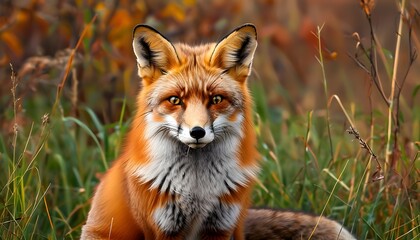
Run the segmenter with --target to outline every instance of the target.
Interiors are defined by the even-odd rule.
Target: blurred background
[[[416,49],[420,49],[420,0],[405,0],[401,41],[396,78],[396,94],[401,89],[398,116],[394,111],[393,127],[398,120],[397,138],[388,140],[388,105],[378,89],[382,88],[385,98],[390,97],[400,15],[400,0],[207,0],[123,0],[119,1],[75,0],[0,0],[0,186],[4,186],[0,193],[0,238],[77,238],[86,216],[93,191],[102,174],[117,156],[133,112],[136,95],[141,86],[132,49],[132,28],[139,23],[151,25],[173,42],[196,44],[217,41],[241,24],[254,23],[258,31],[258,46],[249,83],[255,100],[257,130],[265,166],[253,200],[258,205],[305,210],[319,214],[327,203],[326,215],[343,221],[361,239],[394,239],[398,236],[418,236],[419,196],[420,96],[420,62],[415,60]],[[346,132],[350,123],[335,100],[327,107],[328,101],[334,94],[338,96],[363,137],[371,143],[384,167],[387,143],[396,141],[386,181],[367,185],[376,169],[369,156]],[[344,168],[346,173],[334,201],[329,202],[329,191],[334,192],[337,177]],[[380,86],[372,82],[373,71]]]
[[[70,1],[16,0],[12,1],[2,0],[0,14],[0,79],[2,87],[0,91],[0,109],[10,106],[10,63],[19,76],[18,96],[25,95],[21,102],[22,107],[33,98],[45,98],[45,104],[52,104],[57,84],[61,81],[70,51],[75,46],[87,24],[96,16],[83,39],[73,63],[75,78],[70,76],[64,93],[70,99],[72,80],[77,81],[77,105],[87,105],[96,110],[105,121],[112,122],[119,118],[119,103],[115,99],[126,97],[131,100],[137,92],[140,85],[135,69],[135,61],[131,45],[131,31],[135,25],[140,23],[151,24],[173,42],[179,41],[194,44],[218,40],[237,26],[249,22],[257,26],[259,37],[259,45],[254,66],[254,74],[250,81],[263,85],[269,107],[286,114],[295,113],[301,114],[326,105],[321,68],[316,59],[318,52],[317,26],[322,26],[322,52],[324,56],[329,95],[337,94],[345,104],[355,103],[358,111],[369,111],[368,96],[372,96],[375,110],[387,109],[377,90],[371,87],[371,81],[368,74],[358,66],[352,58],[361,51],[356,48],[357,41],[353,35],[356,31],[367,48],[370,44],[370,28],[359,0],[301,0],[297,1],[277,0],[237,0],[230,1],[218,0],[204,1],[190,0],[168,1],[105,1],[83,0]],[[386,0],[373,5],[372,17],[375,35],[385,54],[387,69],[380,64],[379,72],[385,93],[390,93],[390,80],[399,19],[398,1]],[[417,61],[406,80],[402,94],[404,98],[403,111],[410,110],[417,99],[411,98],[413,90],[419,83],[418,79],[420,68]],[[413,19],[413,44],[419,47],[419,1],[408,1],[407,10],[418,16]],[[401,82],[409,59],[407,32],[403,36],[398,78]],[[2,111],[1,120],[11,119]]]

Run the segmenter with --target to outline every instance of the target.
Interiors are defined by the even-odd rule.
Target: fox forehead
[[[183,90],[184,94],[189,95],[189,93],[200,93],[204,95],[209,95],[212,90],[221,85],[225,85],[226,81],[223,81],[223,70],[215,67],[212,67],[209,62],[210,57],[215,44],[208,44],[196,46],[192,46],[180,43],[174,45],[180,61],[180,65],[169,72],[169,77]]]
[[[193,46],[182,43],[176,43],[175,42],[174,47],[178,55],[179,61],[180,59],[181,64],[185,65],[185,64],[190,66],[198,64],[204,64],[209,65],[210,57],[213,52],[216,45],[216,43],[211,43]]]
[[[234,102],[238,104],[242,101],[241,84],[233,79],[229,74],[226,74],[224,70],[210,65],[209,60],[215,45],[215,43],[197,46],[191,46],[183,44],[175,44],[174,46],[179,56],[180,64],[167,72],[156,80],[154,85],[151,89],[149,96],[155,100],[165,98],[176,95],[185,99],[192,97],[206,99],[210,96],[221,94],[229,97]]]

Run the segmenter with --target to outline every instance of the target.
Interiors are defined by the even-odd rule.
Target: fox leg
[[[243,219],[244,213],[241,213],[241,211],[247,211],[239,204],[233,203],[229,203],[220,201],[211,214],[207,218],[204,224],[204,228],[201,232],[201,239],[231,239],[240,240],[244,239],[243,228]]]

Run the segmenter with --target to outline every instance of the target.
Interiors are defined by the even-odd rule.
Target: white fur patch
[[[190,133],[191,129],[187,126],[185,125],[181,125],[181,131],[180,131],[178,136],[179,140],[185,144],[186,144],[192,148],[196,148],[203,147],[214,140],[214,133],[210,125],[204,126],[205,134],[203,138],[201,138],[197,141],[195,138],[191,137]]]
[[[178,139],[177,128],[175,119],[166,116],[164,123],[154,122],[151,115],[146,116],[146,137],[148,141],[148,148],[151,158],[148,164],[139,166],[132,175],[139,177],[142,182],[151,182],[151,188],[170,194],[176,194],[180,197],[156,210],[153,215],[156,223],[164,232],[171,233],[179,231],[182,227],[189,226],[190,236],[194,236],[203,229],[203,224],[211,224],[211,227],[223,230],[233,227],[236,222],[240,212],[240,206],[235,204],[228,205],[219,201],[219,197],[237,190],[241,186],[246,186],[250,179],[254,178],[258,170],[258,166],[246,167],[241,167],[238,158],[239,144],[244,135],[242,131],[243,116],[239,115],[235,122],[228,121],[226,117],[221,116],[213,122],[214,138],[205,147],[192,149]],[[170,125],[169,130],[161,131],[162,125]]]
[[[176,134],[172,131],[168,134],[156,134],[163,123],[152,122],[152,116],[146,116],[147,124],[146,138],[148,138],[150,155],[152,159],[149,164],[138,167],[134,174],[145,182],[153,181],[151,187],[172,193],[183,194],[194,194],[205,197],[216,197],[228,193],[232,190],[236,190],[238,186],[242,186],[246,185],[249,179],[254,177],[258,168],[254,167],[244,168],[239,166],[239,162],[237,156],[239,149],[239,144],[243,134],[241,131],[241,123],[244,117],[238,117],[236,122],[228,122],[225,117],[219,117],[214,123],[215,140],[203,148],[191,149],[176,138]],[[173,124],[173,119],[167,116],[165,124]],[[231,134],[226,135],[226,132],[234,132]],[[222,136],[218,136],[218,134],[225,134]]]

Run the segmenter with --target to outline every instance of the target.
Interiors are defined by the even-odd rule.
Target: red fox
[[[217,43],[196,46],[173,44],[154,29],[146,25],[136,25],[133,34],[133,47],[138,67],[138,74],[142,80],[142,88],[137,99],[137,110],[122,154],[104,176],[96,191],[86,224],[82,229],[81,239],[276,239],[308,239],[319,218],[304,214],[266,210],[249,210],[251,192],[260,166],[252,117],[252,101],[247,85],[257,44],[256,28],[250,23],[237,28]],[[311,239],[355,239],[341,225],[323,217]]]

